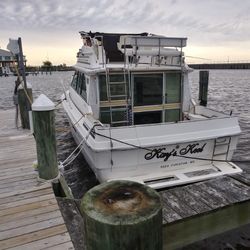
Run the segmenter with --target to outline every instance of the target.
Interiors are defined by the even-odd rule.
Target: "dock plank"
[[[57,201],[53,198],[48,200],[42,201],[40,201],[32,203],[19,206],[8,208],[0,210],[0,217],[2,216],[9,215],[26,211],[35,209],[41,207],[53,205],[57,204]]]
[[[0,195],[0,199],[2,198],[11,197],[9,196],[14,196],[26,193],[35,191],[45,189],[49,187],[50,188],[51,188],[51,184],[49,183],[43,183],[45,184],[40,184],[34,187],[26,187],[25,189],[13,191],[11,190],[8,191],[10,192],[2,193]]]
[[[63,224],[57,226],[51,227],[37,231],[35,231],[31,233],[25,234],[15,237],[10,238],[5,240],[2,240],[0,246],[0,250],[8,249],[14,247],[28,243],[33,242],[37,240],[43,239],[60,234],[68,232],[67,231],[67,229],[65,225]]]
[[[54,194],[50,193],[48,194],[39,196],[30,198],[28,199],[24,199],[16,201],[14,201],[6,203],[0,205],[0,210],[6,209],[10,209],[10,208],[19,206],[24,205],[30,204],[31,203],[38,202],[46,200],[50,200],[54,198]]]
[[[55,205],[45,206],[46,207],[41,207],[31,210],[30,209],[28,213],[25,211],[16,213],[3,216],[0,219],[1,219],[1,223],[4,223],[13,221],[18,220],[23,218],[27,218],[31,216],[35,216],[40,214],[52,212],[58,210],[58,206],[56,203]]]
[[[64,224],[64,221],[62,217],[60,215],[59,217],[53,218],[48,218],[48,220],[46,220],[39,222],[15,228],[12,228],[8,230],[2,231],[0,235],[0,240],[3,240],[15,237],[22,235],[49,228],[55,226]]]
[[[69,250],[74,249],[71,247],[73,247],[71,242],[65,242],[67,243],[63,243],[56,246],[53,246],[45,249],[52,250]]]
[[[163,224],[165,224],[170,223],[175,221],[180,220],[183,218],[171,208],[169,207],[165,204],[162,209],[163,217]]]
[[[219,182],[215,180],[211,180],[209,183],[209,185],[210,185],[218,190],[219,190],[225,195],[225,199],[226,198],[232,202],[241,202],[249,199],[250,195],[250,187],[247,186],[232,178],[226,176],[220,179],[222,180]]]
[[[10,189],[12,192],[22,190],[26,188],[31,188],[36,186],[37,184],[38,186],[37,180],[31,180],[33,181],[29,181],[25,183],[20,183],[20,184],[16,186],[16,185],[4,187],[0,188],[0,195],[3,194],[5,194],[9,192]]]
[[[7,176],[0,178],[0,184],[3,185],[1,184],[6,184],[16,182],[27,180],[33,179],[35,178],[36,180],[37,176],[37,173],[33,172],[35,173],[27,174],[26,174],[22,176],[18,175],[14,177]]]
[[[187,204],[186,204],[176,196],[175,196],[173,191],[171,190],[167,190],[166,192],[162,192],[161,194],[162,196],[163,206],[165,206],[169,207],[173,210],[183,218],[190,217],[188,216],[193,216],[197,214],[197,212],[193,209]]]
[[[1,198],[0,201],[0,205],[3,204],[12,202],[16,202],[17,201],[26,199],[35,197],[44,195],[52,193],[51,192],[51,188],[49,187],[47,188],[35,191],[29,192],[22,194],[11,196],[9,196],[5,198]]]
[[[199,199],[209,207],[210,207],[211,210],[220,208],[221,207],[225,206],[225,204],[222,204],[224,203],[220,201],[220,199],[211,195],[211,192],[207,192],[205,185],[189,185],[187,189],[185,190],[188,192],[192,195],[197,199]]]
[[[36,148],[34,139],[30,132],[21,129],[17,130],[14,127],[14,110],[6,111],[0,111],[0,202],[0,219],[1,223],[0,230],[0,249],[45,249],[60,246],[64,249],[68,248],[73,249],[73,246],[55,196],[50,182],[46,181],[42,181],[38,179],[38,174],[31,165],[36,159]]]
[[[8,190],[7,191],[10,189],[14,190],[15,188],[19,189],[18,188],[24,187],[22,186],[27,187],[27,185],[29,185],[33,186],[37,185],[37,177],[35,176],[33,176],[33,178],[26,179],[22,180],[4,183],[1,183],[1,180],[0,183],[0,193],[5,192],[4,190]]]
[[[187,193],[187,188],[183,187],[184,188],[180,188],[171,190],[171,193],[176,196],[179,200],[183,200],[181,201],[186,204],[198,214],[207,212],[211,210],[211,209],[203,200],[199,199],[197,199],[197,197],[188,192]]]
[[[70,241],[70,237],[68,233],[63,233],[54,236],[39,240],[28,243],[23,245],[19,245],[18,247],[9,248],[9,250],[27,250],[42,249],[46,249],[49,247],[50,247],[65,243]]]
[[[32,224],[46,220],[48,220],[51,218],[61,217],[60,216],[61,214],[59,210],[54,210],[56,211],[51,211],[53,212],[39,214],[34,216],[34,215],[24,218],[18,219],[14,221],[13,220],[8,222],[2,223],[1,222],[0,232],[5,231],[12,229],[17,228],[28,225]]]
[[[244,182],[242,182],[234,176],[223,176],[196,183],[189,184],[185,186],[181,187],[172,188],[168,190],[161,191],[161,195],[165,198],[163,201],[163,224],[167,227],[164,227],[163,235],[166,237],[171,237],[171,241],[164,241],[164,249],[175,249],[192,243],[238,227],[250,223],[249,209],[250,205],[250,187]],[[168,218],[168,210],[166,206],[170,204],[175,204],[170,207],[176,212],[175,217],[171,217],[173,212],[170,209],[170,217]],[[197,215],[192,215],[187,208],[187,206],[197,211]],[[187,214],[184,218],[183,216],[187,211]],[[181,219],[177,216],[181,214]],[[177,196],[179,200],[175,200]],[[168,198],[168,203],[165,202]]]

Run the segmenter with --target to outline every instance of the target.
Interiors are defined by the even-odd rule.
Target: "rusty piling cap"
[[[123,223],[128,224],[134,224],[145,220],[150,217],[155,215],[161,208],[161,202],[159,194],[153,189],[149,187],[139,183],[130,181],[112,181],[104,183],[93,188],[87,192],[82,200],[81,205],[81,209],[82,213],[96,220],[101,221],[104,223],[113,224],[119,224]]]

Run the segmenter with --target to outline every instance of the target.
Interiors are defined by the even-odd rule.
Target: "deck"
[[[32,135],[27,131],[20,129],[15,129],[14,120],[15,114],[14,110],[2,111],[1,109],[0,114],[0,225],[0,249],[55,249],[74,249],[73,245],[57,203],[51,184],[48,182],[42,182],[38,180],[37,173],[31,165],[36,158],[36,151],[35,142]]]
[[[162,197],[163,205],[163,222],[164,244],[164,249],[173,249],[187,245],[197,241],[205,239],[250,223],[250,169],[243,165],[241,166],[245,168],[243,173],[231,176],[225,176],[219,177],[209,180],[161,191],[160,193]]]

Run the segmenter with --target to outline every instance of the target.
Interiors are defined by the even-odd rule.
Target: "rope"
[[[58,103],[54,106],[56,107],[60,105],[65,99],[66,101],[66,98],[63,99],[56,102]]]
[[[14,67],[16,72],[18,76],[18,81],[19,79],[20,83],[22,86],[24,90],[26,96],[31,106],[32,104],[32,99],[31,101],[30,97],[27,92],[26,88],[24,87],[23,80],[24,82],[23,77],[22,79],[19,73],[19,71],[16,64],[14,62]],[[13,58],[14,56],[14,54],[12,53]]]
[[[80,147],[85,140],[85,138],[83,138],[81,142],[79,144],[72,152],[61,164],[62,165],[66,166],[73,162],[79,154],[80,151],[81,153],[81,151],[82,147],[74,158],[70,159],[77,150],[79,147],[80,149]],[[67,163],[66,164],[66,165],[63,164]]]
[[[39,182],[46,183],[50,183],[54,181],[59,180],[61,175],[63,175],[59,172],[61,171],[59,171],[57,176],[55,178],[47,180],[45,179],[43,179],[38,176],[37,175],[37,179]]]
[[[85,115],[84,113],[73,125],[74,126],[79,123],[82,118],[86,116]]]

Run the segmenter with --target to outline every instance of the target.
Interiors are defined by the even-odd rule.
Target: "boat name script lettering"
[[[157,159],[163,158],[165,162],[166,161],[172,156],[185,155],[189,153],[192,154],[199,153],[203,152],[204,148],[206,145],[206,143],[204,143],[201,147],[199,143],[195,143],[193,144],[189,144],[185,147],[181,148],[179,148],[178,144],[175,148],[168,152],[164,151],[167,149],[165,147],[154,149],[150,152],[146,154],[145,154],[144,158],[147,160],[150,160],[154,158],[159,158]]]

